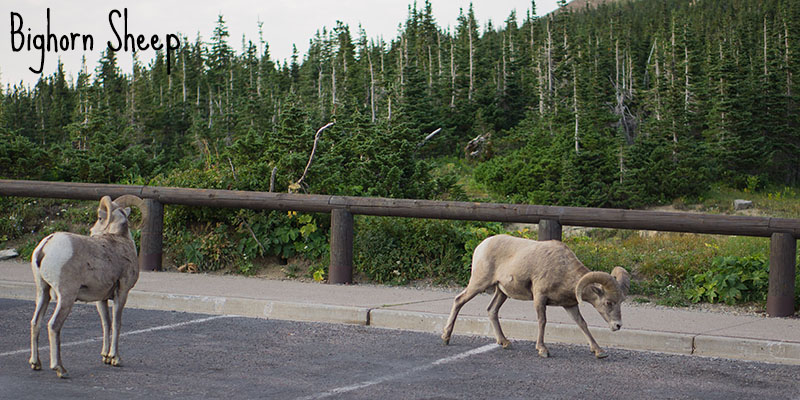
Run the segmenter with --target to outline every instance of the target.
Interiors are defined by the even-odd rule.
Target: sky
[[[238,53],[242,50],[242,36],[258,44],[258,21],[263,22],[263,37],[268,44],[273,61],[291,58],[292,46],[296,43],[301,59],[308,49],[308,41],[323,27],[332,28],[338,19],[349,25],[352,36],[357,37],[359,23],[370,39],[382,37],[388,42],[397,36],[399,24],[405,21],[412,0],[231,0],[227,1],[211,0],[140,0],[134,1],[112,0],[2,0],[0,7],[0,83],[4,89],[10,84],[34,85],[41,75],[30,71],[39,69],[44,56],[43,74],[50,75],[55,71],[59,58],[64,65],[68,78],[74,80],[81,67],[81,60],[85,54],[88,71],[93,73],[102,52],[110,40],[113,45],[118,42],[114,30],[124,37],[125,19],[120,15],[110,15],[112,10],[127,11],[127,32],[135,37],[142,35],[146,45],[156,36],[158,45],[164,45],[170,33],[185,36],[193,43],[198,34],[204,42],[210,39],[218,17],[222,15],[230,34],[229,43]],[[475,13],[482,28],[490,19],[495,26],[502,26],[512,10],[517,11],[517,20],[521,23],[531,6],[531,0],[472,0]],[[440,27],[456,27],[459,9],[469,9],[470,0],[431,0],[434,16]],[[59,43],[69,43],[67,51],[60,48],[43,52],[36,48],[36,35],[47,35],[47,8],[50,12],[49,32],[55,35]],[[119,66],[123,73],[130,73],[133,52],[121,50],[118,54]],[[543,15],[557,8],[556,0],[536,0],[537,15]],[[156,52],[151,47],[138,53],[139,60],[147,66]],[[95,50],[84,52],[83,35],[92,35]],[[68,39],[75,33],[74,47]],[[418,0],[418,7],[423,8],[424,0]]]

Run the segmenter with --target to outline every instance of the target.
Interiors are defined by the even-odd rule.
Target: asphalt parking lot
[[[29,301],[0,299],[0,399],[50,398],[67,399],[106,398],[307,399],[324,398],[389,399],[578,398],[688,398],[725,399],[750,397],[800,400],[800,367],[610,349],[610,358],[596,361],[586,346],[550,345],[551,359],[538,358],[531,342],[516,341],[510,350],[501,350],[485,337],[455,336],[450,346],[442,346],[437,335],[362,326],[282,321],[278,320],[131,309],[125,309],[120,345],[123,367],[109,367],[100,361],[99,321],[94,305],[77,305],[62,331],[62,358],[71,378],[59,380],[49,368],[46,329],[40,338],[43,371],[32,371],[29,366],[29,321],[34,305]]]

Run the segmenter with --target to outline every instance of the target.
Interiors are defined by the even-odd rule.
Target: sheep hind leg
[[[109,352],[110,338],[110,317],[107,300],[102,300],[95,303],[100,317],[103,335],[101,355],[104,364],[110,364],[111,360],[108,356]]]
[[[578,305],[571,307],[563,307],[579,327],[589,342],[591,351],[593,352],[598,359],[606,358],[608,354],[602,350],[593,337],[589,331],[587,324],[580,313]]]
[[[39,355],[39,335],[41,328],[42,322],[46,313],[50,300],[50,286],[40,278],[37,277],[38,279],[36,286],[37,293],[35,310],[31,322],[31,357],[29,362],[33,370],[41,370],[41,363]]]
[[[50,365],[51,369],[55,370],[59,378],[68,378],[67,370],[63,367],[60,350],[61,340],[60,335],[62,327],[73,307],[76,296],[65,296],[65,294],[57,292],[57,305],[48,324],[48,330],[50,346],[50,357],[51,361]]]
[[[122,312],[124,308],[128,294],[127,290],[118,289],[114,299],[112,319],[112,325],[111,344],[108,356],[109,362],[112,366],[121,367],[122,365],[121,357],[119,352],[118,345],[122,319]]]
[[[451,337],[455,322],[459,312],[463,305],[480,293],[484,291],[487,287],[481,287],[470,285],[455,297],[451,312],[441,337],[445,345],[448,345]]]
[[[497,344],[501,345],[505,350],[511,347],[511,343],[503,334],[499,321],[499,309],[507,299],[507,297],[498,286],[496,286],[494,295],[488,307],[489,319],[497,340]]]

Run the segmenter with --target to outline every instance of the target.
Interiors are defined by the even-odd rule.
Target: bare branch
[[[311,153],[307,164],[301,177],[296,182],[289,186],[290,191],[295,191],[301,188],[303,182],[310,167],[312,163],[320,136],[323,131],[333,125],[334,125],[334,122],[331,122],[320,128],[316,133]]]
[[[417,147],[420,147],[439,133],[441,132],[442,128],[438,128],[429,134],[419,143],[418,143]]]

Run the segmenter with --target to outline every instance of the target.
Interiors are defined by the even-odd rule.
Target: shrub
[[[363,274],[370,280],[380,283],[403,284],[416,280],[430,278],[436,283],[455,282],[464,286],[469,279],[471,254],[475,246],[486,237],[501,230],[501,225],[496,223],[480,223],[459,221],[376,217],[357,217],[354,250],[354,268],[356,272]]]
[[[689,283],[690,287],[687,290],[687,296],[693,302],[707,301],[711,303],[723,302],[727,304],[733,304],[752,301],[761,302],[766,301],[769,277],[769,269],[767,261],[762,257],[755,256],[749,257],[715,257],[712,262],[711,268],[703,273],[695,274]]]

